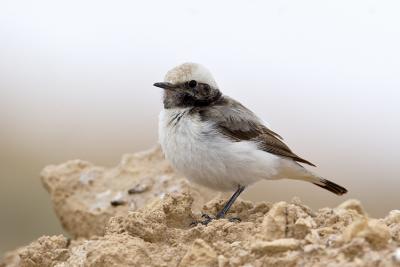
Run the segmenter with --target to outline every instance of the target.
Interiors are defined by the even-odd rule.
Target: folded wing
[[[251,111],[238,102],[228,97],[224,96],[213,105],[206,108],[196,108],[203,120],[207,119],[213,121],[220,132],[234,141],[253,141],[257,143],[260,150],[280,156],[290,158],[298,162],[304,163],[315,167],[315,165],[293,153],[289,147],[284,143],[279,135],[266,127],[256,115]]]

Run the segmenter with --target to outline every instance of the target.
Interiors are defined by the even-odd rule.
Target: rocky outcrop
[[[175,173],[164,158],[159,147],[151,150],[135,154],[127,154],[123,156],[121,162],[115,168],[108,168],[96,166],[88,162],[80,160],[74,160],[58,165],[51,165],[46,167],[41,174],[42,183],[49,193],[56,213],[64,229],[74,237],[89,237],[93,235],[103,235],[105,225],[111,217],[125,214],[130,211],[134,211],[157,199],[161,199],[165,194],[177,192],[188,192],[195,198],[195,206],[199,209],[208,200],[218,195],[206,189],[192,186],[182,177]]]
[[[225,200],[218,198],[208,201],[215,193],[192,186],[173,172],[163,158],[159,150],[132,155],[126,155],[116,168],[107,169],[80,161],[71,161],[58,166],[49,166],[42,173],[43,183],[50,193],[57,214],[66,230],[75,237],[71,240],[63,236],[44,236],[26,246],[6,254],[0,262],[0,266],[45,266],[221,266],[400,266],[400,210],[394,210],[382,219],[369,218],[358,200],[348,200],[335,208],[324,208],[314,212],[295,198],[290,202],[256,203],[239,200],[234,204],[228,217],[239,217],[242,221],[214,220],[206,226],[192,223],[202,219],[199,210],[213,216],[223,205]]]

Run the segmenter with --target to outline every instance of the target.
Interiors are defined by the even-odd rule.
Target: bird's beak
[[[159,82],[152,84],[156,87],[157,87],[168,90],[175,90],[178,86],[171,83],[165,82]]]

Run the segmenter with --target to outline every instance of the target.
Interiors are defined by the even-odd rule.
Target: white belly
[[[218,190],[236,190],[238,185],[246,186],[255,182],[261,179],[273,179],[280,178],[278,169],[280,165],[281,158],[269,153],[264,152],[257,149],[256,144],[250,141],[233,142],[223,137],[215,131],[212,124],[203,122],[198,118],[188,115],[188,109],[169,109],[161,111],[159,119],[159,141],[166,157],[177,171],[183,174],[190,180],[208,187]],[[180,116],[181,112],[185,112],[178,122],[171,120],[177,116]]]

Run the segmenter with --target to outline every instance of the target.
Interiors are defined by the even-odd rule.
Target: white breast
[[[200,118],[189,114],[189,109],[170,109],[164,110],[160,113],[159,122],[159,140],[166,157],[175,169],[183,174],[190,180],[217,190],[235,190],[239,184],[245,186],[261,179],[272,179],[279,178],[277,169],[279,165],[280,158],[274,155],[261,151],[257,148],[256,144],[250,141],[233,142],[223,136],[215,130],[213,124],[201,121]]]

